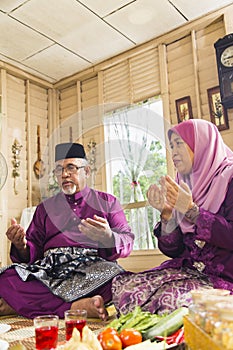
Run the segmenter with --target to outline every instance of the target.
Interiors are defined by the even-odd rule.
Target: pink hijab
[[[233,153],[228,146],[224,144],[222,137],[217,128],[213,123],[200,119],[190,119],[190,120],[182,122],[172,128],[168,132],[168,136],[170,140],[172,132],[178,134],[189,146],[194,153],[194,159],[192,173],[187,177],[177,173],[176,179],[178,183],[182,180],[188,184],[192,192],[194,202],[199,206],[214,213],[217,213],[225,198],[230,180],[233,178]],[[181,229],[185,232],[191,232],[194,230],[185,219],[181,224]]]

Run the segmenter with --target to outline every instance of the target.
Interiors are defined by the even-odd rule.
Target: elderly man
[[[112,195],[92,189],[87,186],[87,179],[90,174],[90,168],[88,164],[83,146],[77,143],[63,143],[57,145],[55,151],[55,173],[61,192],[38,205],[27,232],[13,219],[11,225],[6,234],[11,243],[11,257],[13,264],[0,270],[0,315],[16,313],[29,318],[42,314],[56,314],[62,318],[66,309],[86,308],[89,317],[99,317],[104,320],[108,317],[104,305],[111,300],[111,280],[124,270],[115,261],[121,257],[127,257],[132,251],[134,236],[127,222],[123,211],[117,199]]]

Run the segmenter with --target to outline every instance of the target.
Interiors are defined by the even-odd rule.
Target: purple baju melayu
[[[192,173],[187,177],[177,174],[176,183],[183,181],[188,184],[192,192],[193,200],[199,207],[199,213],[194,223],[186,219],[185,215],[174,211],[172,219],[167,223],[158,223],[153,231],[158,240],[158,246],[165,255],[171,258],[153,269],[136,274],[124,273],[115,277],[112,284],[113,301],[118,311],[125,313],[133,309],[136,305],[140,305],[144,310],[148,310],[153,313],[159,313],[170,312],[181,306],[188,306],[191,301],[190,290],[203,286],[226,289],[233,292],[233,152],[224,144],[216,127],[211,123],[201,120],[193,120],[183,122],[170,130],[168,136],[173,132],[177,133],[189,146],[194,153],[194,157]]]
[[[7,268],[3,268],[0,277],[0,295],[17,313],[26,317],[32,318],[36,315],[47,313],[56,314],[60,317],[64,317],[64,311],[70,308],[71,302],[80,298],[101,294],[106,302],[111,301],[111,279],[124,270],[115,262],[119,258],[127,257],[132,251],[134,236],[127,222],[123,211],[117,199],[113,195],[87,188],[74,195],[66,195],[60,193],[38,205],[26,235],[28,245],[30,249],[30,261],[26,264],[21,263],[13,244],[11,248],[11,258],[14,263]],[[81,220],[89,217],[93,218],[94,214],[105,218],[109,223],[115,239],[115,247],[107,247],[99,246],[98,242],[89,239],[79,231],[78,226]]]

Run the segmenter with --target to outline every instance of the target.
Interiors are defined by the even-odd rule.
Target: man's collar
[[[90,189],[87,185],[84,189],[72,195],[65,195],[69,202],[74,202],[80,199],[85,197],[90,191]]]

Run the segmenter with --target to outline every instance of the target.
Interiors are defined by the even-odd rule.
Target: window
[[[134,249],[153,249],[157,247],[157,243],[152,233],[155,224],[158,220],[159,213],[151,207],[147,206],[146,199],[146,193],[150,184],[157,183],[160,177],[166,174],[166,158],[164,134],[164,122],[162,108],[162,102],[160,98],[155,98],[124,109],[114,111],[106,115],[104,120],[105,130],[105,149],[107,162],[106,166],[107,176],[107,190],[118,198],[125,209],[126,216],[136,237],[134,247]]]

